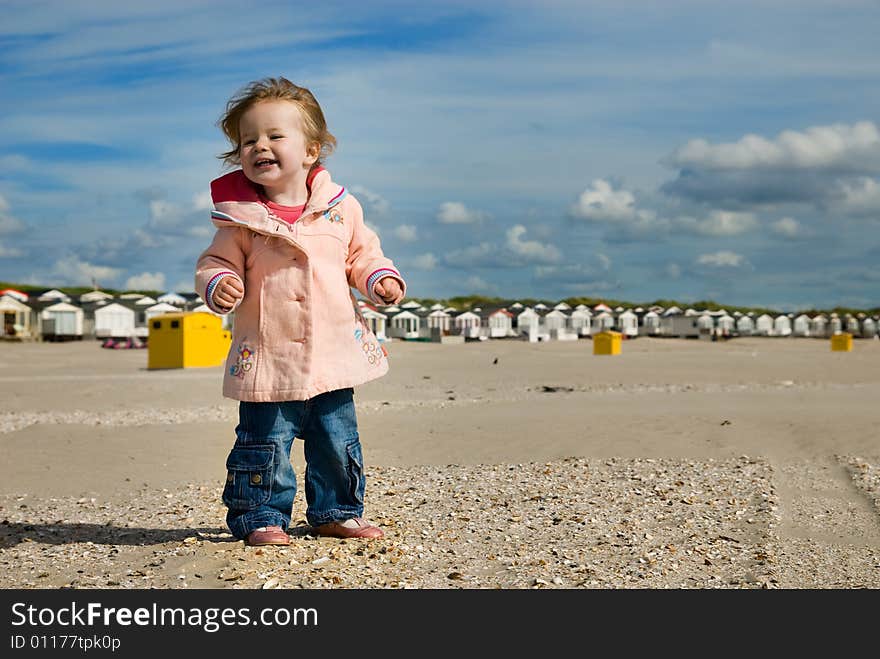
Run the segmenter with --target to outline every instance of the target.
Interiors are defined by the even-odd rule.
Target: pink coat
[[[328,171],[322,169],[312,178],[310,196],[301,218],[291,225],[271,214],[240,169],[211,182],[213,204],[212,219],[217,231],[211,244],[199,257],[196,268],[196,291],[218,314],[230,311],[216,308],[210,298],[217,283],[225,276],[237,277],[244,285],[244,297],[236,305],[232,343],[224,374],[223,395],[237,400],[258,402],[304,400],[332,390],[358,385],[383,375],[388,371],[387,353],[367,325],[352,295],[351,286],[375,302],[374,286],[383,277],[395,277],[405,291],[405,283],[391,261],[383,255],[378,236],[364,224],[361,204],[342,187],[332,182]]]

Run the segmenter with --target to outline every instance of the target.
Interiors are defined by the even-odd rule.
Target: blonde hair
[[[241,143],[239,125],[242,115],[259,102],[277,100],[289,101],[295,103],[299,109],[303,122],[303,131],[308,144],[318,143],[320,147],[319,156],[312,168],[322,165],[324,158],[328,157],[336,145],[336,139],[327,129],[325,118],[320,106],[310,90],[296,85],[283,77],[276,78],[270,77],[252,82],[240,90],[227,102],[226,109],[218,124],[233,148],[217,156],[230,166],[240,165],[240,153]]]

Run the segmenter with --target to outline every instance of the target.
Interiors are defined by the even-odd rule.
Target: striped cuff
[[[209,281],[206,290],[205,304],[215,313],[222,314],[228,313],[232,309],[217,307],[213,302],[213,296],[214,290],[224,276],[232,276],[239,278],[233,271],[221,271],[213,276]]]
[[[374,289],[375,285],[381,279],[388,276],[394,277],[402,280],[400,274],[395,270],[388,268],[383,268],[373,272],[367,279],[366,289],[368,292],[371,299],[378,304],[385,304],[384,301],[375,294]]]

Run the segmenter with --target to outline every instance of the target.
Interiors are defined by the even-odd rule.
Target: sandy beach
[[[305,532],[303,489],[297,494],[289,548],[248,548],[226,533],[220,500],[226,456],[234,438],[237,402],[220,398],[221,368],[147,371],[147,350],[104,350],[96,343],[0,344],[0,484],[0,587],[19,588],[879,588],[880,580],[880,340],[855,340],[852,352],[831,352],[828,340],[744,338],[723,342],[641,338],[624,342],[621,356],[593,356],[591,341],[537,343],[502,341],[448,345],[396,341],[389,344],[390,374],[355,390],[367,473],[366,516],[385,527],[387,537],[378,541],[315,539]],[[298,475],[303,474],[302,442],[296,442],[292,459]]]

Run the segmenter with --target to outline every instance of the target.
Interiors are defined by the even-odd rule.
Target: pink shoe
[[[289,545],[290,539],[287,533],[279,526],[268,526],[266,527],[260,527],[251,532],[247,537],[245,544],[249,546],[256,546],[275,545],[284,546]]]
[[[378,539],[384,537],[384,532],[378,527],[369,523],[361,517],[355,517],[342,521],[337,521],[324,524],[314,528],[314,531],[320,536],[325,536],[341,538],[357,538]]]

